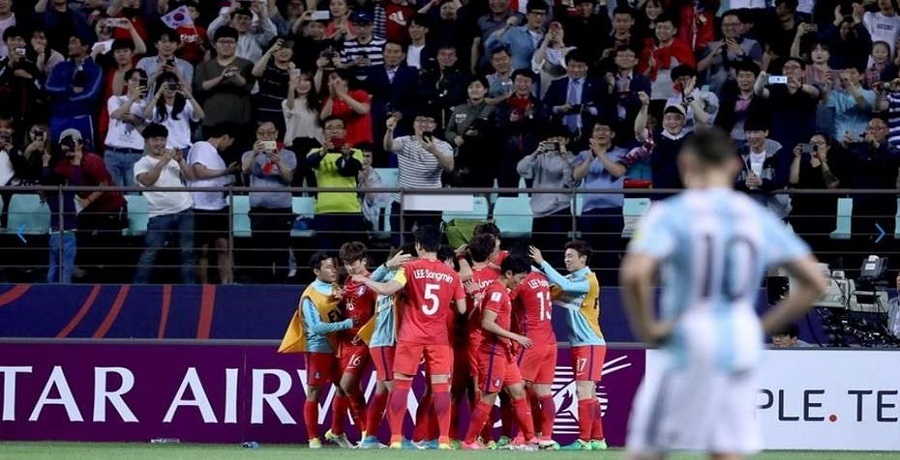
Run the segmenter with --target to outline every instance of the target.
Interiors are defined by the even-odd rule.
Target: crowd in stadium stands
[[[827,245],[839,204],[837,195],[772,195],[782,189],[895,189],[900,161],[900,17],[894,0],[850,1],[736,0],[724,5],[715,0],[419,0],[207,0],[0,0],[0,185],[60,184],[164,187],[250,185],[249,216],[261,277],[272,276],[271,265],[285,267],[294,216],[290,186],[338,187],[349,191],[317,194],[311,228],[317,233],[309,248],[334,249],[357,236],[347,230],[379,227],[389,211],[391,228],[408,232],[416,225],[440,223],[440,214],[409,210],[401,222],[399,194],[357,193],[357,189],[395,184],[382,168],[395,168],[398,188],[503,187],[618,189],[634,187],[681,188],[675,156],[691,132],[715,125],[731,133],[744,166],[736,185],[785,218],[818,249]],[[229,199],[221,192],[145,191],[148,233],[135,281],[148,283],[158,251],[167,245],[180,247],[182,282],[233,281]],[[54,215],[51,222],[51,282],[77,278],[76,248],[110,246],[129,223],[129,204],[138,192],[87,191],[46,200]],[[619,247],[625,199],[621,194],[590,194],[576,204],[569,193],[533,193],[530,198],[535,244],[548,247],[550,235],[571,233],[573,224],[595,248]],[[870,194],[853,198],[854,237],[894,228],[895,196]],[[9,227],[12,192],[4,191],[0,227]],[[603,267],[617,267],[617,257],[602,255]]]

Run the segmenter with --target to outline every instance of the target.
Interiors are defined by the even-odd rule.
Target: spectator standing
[[[253,67],[252,74],[257,80],[259,85],[259,92],[255,95],[256,122],[268,121],[273,123],[281,133],[285,132],[284,118],[282,112],[282,106],[290,81],[291,73],[296,66],[292,61],[293,55],[293,42],[285,38],[275,37],[262,58],[257,61]]]
[[[224,27],[232,27],[237,33],[235,55],[240,58],[256,63],[262,56],[264,47],[269,46],[270,41],[277,36],[277,30],[268,13],[268,2],[262,2],[258,3],[260,11],[258,25],[255,29],[251,27],[254,15],[250,9],[242,8],[240,2],[233,2],[230,8],[216,18],[208,27],[208,34],[218,38],[217,32]]]
[[[204,130],[225,123],[237,124],[237,129],[231,133],[240,147],[244,136],[240,131],[250,125],[251,107],[250,92],[254,82],[251,72],[253,63],[236,55],[235,50],[238,39],[238,31],[231,27],[224,26],[215,31],[214,42],[217,53],[217,57],[198,65],[193,81],[196,94],[200,95],[203,102],[203,109],[206,115],[203,121]]]
[[[623,211],[624,199],[623,194],[592,194],[588,193],[583,196],[583,205],[577,223],[583,239],[590,241],[592,247],[602,249],[600,260],[602,269],[600,272],[605,284],[615,285],[619,264],[619,251],[621,244],[621,235],[624,225]],[[597,190],[613,190],[622,189],[627,170],[632,160],[627,156],[628,150],[614,146],[615,134],[615,122],[600,119],[594,124],[589,142],[589,149],[582,151],[572,161],[574,180],[582,183],[580,187],[586,191]]]
[[[572,164],[575,158],[567,148],[569,139],[566,130],[558,126],[550,127],[548,135],[534,152],[524,157],[517,165],[517,171],[524,179],[533,181],[532,189],[572,189],[575,185]],[[533,193],[530,202],[532,212],[534,217],[532,231],[532,245],[539,247],[551,247],[550,243],[566,236],[572,229],[572,220],[571,193]]]
[[[324,120],[324,141],[321,148],[311,150],[306,157],[307,164],[315,173],[317,186],[324,188],[339,188],[347,191],[339,192],[317,193],[314,227],[316,231],[317,248],[332,250],[338,248],[344,243],[356,239],[356,232],[365,228],[360,201],[357,196],[358,176],[362,166],[362,152],[351,145],[347,138],[347,131],[342,119],[332,116]]]
[[[651,94],[651,83],[647,77],[635,71],[637,63],[637,54],[634,49],[622,46],[614,50],[615,72],[606,74],[607,92],[612,96],[614,105],[606,116],[615,120],[616,143],[623,146],[631,146],[635,145],[634,136],[634,125],[633,121],[642,107],[641,101],[637,94],[641,92]]]
[[[436,131],[442,133],[452,118],[452,111],[454,107],[465,102],[468,82],[471,78],[457,66],[457,49],[450,45],[443,45],[437,51],[437,67],[432,69],[426,69],[420,75],[418,92],[420,101],[424,104],[433,108],[436,113]]]
[[[81,253],[82,259],[102,267],[112,264],[117,258],[117,247],[120,243],[122,230],[127,224],[127,204],[121,191],[79,191],[76,199],[76,208],[80,210],[77,223],[79,240],[77,245],[89,250]],[[65,179],[71,186],[113,186],[112,178],[101,157],[87,151],[81,134],[78,130],[70,128],[62,132],[58,143],[61,156],[52,172]],[[103,281],[110,281],[114,278],[106,277]],[[49,171],[45,171],[45,178]]]
[[[131,69],[126,75],[127,95],[119,96],[111,96],[107,102],[107,110],[110,115],[110,123],[105,140],[104,162],[111,175],[115,185],[124,186],[135,186],[133,170],[134,165],[144,154],[144,139],[139,130],[143,123],[143,116],[139,103],[144,97],[146,92],[147,76],[141,69]]]
[[[320,119],[324,120],[332,116],[342,119],[346,130],[346,142],[352,147],[362,143],[372,143],[371,97],[365,90],[355,88],[351,90],[349,74],[345,71],[340,70],[329,74],[328,79],[328,96],[323,105],[320,112]]]
[[[555,80],[562,77],[566,74],[566,69],[564,63],[566,54],[570,51],[576,48],[570,46],[566,46],[564,30],[558,22],[551,22],[547,33],[542,41],[540,46],[535,52],[532,58],[531,65],[531,69],[539,74],[540,79],[538,93],[541,96],[545,95],[550,84]]]
[[[397,121],[393,116],[387,120],[383,146],[385,151],[396,153],[398,158],[398,189],[438,189],[442,187],[442,173],[454,170],[454,152],[450,144],[434,137],[436,123],[434,114],[426,111],[420,111],[415,117],[413,125],[413,135],[394,138]],[[392,231],[391,239],[392,247],[399,247],[405,234],[407,238],[414,228],[427,225],[439,226],[441,222],[441,212],[404,210],[401,221],[402,193],[395,193],[391,200],[390,222]]]
[[[666,104],[666,100],[675,95],[674,90],[674,82],[671,72],[677,66],[683,64],[693,67],[695,66],[695,59],[690,47],[676,36],[677,29],[672,18],[663,14],[658,17],[655,24],[655,34],[653,38],[646,39],[643,52],[640,59],[639,70],[651,80],[651,96],[655,106],[650,111],[655,115],[659,115]]]
[[[379,66],[384,63],[383,51],[386,41],[382,38],[375,36],[373,30],[373,19],[368,13],[359,11],[351,14],[350,20],[356,31],[354,38],[349,38],[344,42],[341,57],[342,66],[346,68],[351,69],[356,81],[360,83],[365,83],[370,68]]]
[[[587,77],[589,69],[586,56],[577,50],[568,53],[565,58],[567,73],[567,77],[554,81],[550,86],[544,98],[546,109],[556,121],[561,123],[568,131],[570,137],[574,139],[577,144],[581,138],[585,127],[590,127],[593,121],[600,113],[601,100],[607,99],[606,87],[598,82]]]
[[[0,0],[0,37],[9,27],[13,27],[17,25],[17,19],[12,7],[13,7],[13,0]],[[9,47],[4,43],[0,43],[0,58],[6,58],[9,54]]]
[[[28,130],[23,144],[23,148],[9,147],[6,150],[12,170],[12,174],[4,185],[38,185],[42,179],[42,158],[45,153],[52,152],[47,125],[33,125]],[[0,116],[0,132],[15,145],[15,119],[10,115]],[[8,224],[10,203],[13,196],[13,192],[1,192],[0,197],[4,202],[0,216],[0,228],[7,228]],[[4,182],[1,177],[0,182]]]
[[[250,177],[250,186],[256,190],[249,193],[250,208],[249,215],[251,227],[254,251],[253,263],[256,280],[280,281],[288,263],[288,251],[290,247],[290,231],[293,220],[290,187],[297,164],[297,158],[293,151],[287,150],[279,139],[279,133],[275,124],[271,122],[262,122],[258,127],[256,133],[257,139],[252,150],[244,153],[242,157],[242,172]]]
[[[762,205],[767,207],[775,214],[782,218],[786,217],[790,210],[790,197],[785,194],[774,194],[770,193],[782,190],[788,185],[792,156],[776,141],[768,139],[769,132],[768,127],[763,120],[751,118],[745,123],[745,135],[748,143],[737,151],[742,163],[742,168],[736,179],[735,184],[736,189],[747,193]]]
[[[826,27],[822,37],[822,42],[827,45],[830,52],[830,65],[836,68],[854,67],[867,64],[868,58],[859,51],[871,49],[873,45],[872,38],[862,22],[856,23],[852,16],[844,16],[838,11],[835,18],[835,22]]]
[[[61,197],[58,193],[45,192],[43,198],[50,211],[49,264],[47,275],[47,284],[57,283],[68,284],[72,283],[75,267],[75,260],[77,252],[77,223],[76,194],[63,188]],[[51,164],[52,156],[48,149],[41,156],[42,166],[45,176],[41,179],[42,185],[55,186],[65,186],[70,185],[67,179],[52,172],[55,168]],[[80,179],[80,172],[76,172],[76,180]]]
[[[708,85],[711,92],[718,94],[727,81],[734,81],[736,77],[736,65],[750,61],[759,64],[762,58],[762,47],[759,42],[751,38],[742,36],[743,21],[740,14],[735,10],[729,10],[721,16],[721,40],[712,41],[701,51],[696,70],[704,77],[700,80]]]
[[[205,113],[200,105],[179,78],[174,73],[164,73],[158,79],[159,84],[156,94],[141,106],[142,115],[146,120],[164,125],[168,132],[166,148],[178,149],[185,158],[192,144],[191,123],[197,123],[205,118]]]
[[[42,84],[42,74],[34,62],[34,58],[30,56],[26,47],[26,31],[18,26],[12,26],[5,29],[2,35],[4,47],[13,50],[8,55],[0,59],[0,107],[9,112],[29,122],[36,121],[43,111],[38,108],[44,99],[40,88]]]
[[[820,88],[803,82],[803,62],[795,58],[788,58],[782,66],[782,74],[787,77],[787,83],[768,84],[769,74],[761,71],[754,86],[756,95],[769,101],[772,116],[770,125],[771,129],[769,138],[783,145],[795,145],[806,141],[815,133],[816,125],[816,111],[820,96]]]
[[[54,67],[58,64],[65,61],[65,57],[59,52],[49,46],[46,32],[42,29],[38,28],[34,28],[31,33],[30,44],[34,54],[34,61],[41,73],[40,81],[44,83]]]
[[[880,41],[888,43],[891,48],[892,55],[898,51],[896,47],[900,33],[900,16],[897,15],[895,3],[893,0],[876,0],[878,12],[864,12],[862,16],[862,21],[870,35],[873,42]],[[854,20],[858,17],[863,7],[862,4],[855,4],[853,12]]]
[[[50,125],[52,134],[60,133],[67,128],[75,126],[83,133],[91,133],[99,95],[102,83],[102,69],[88,55],[89,43],[81,37],[74,35],[68,38],[68,60],[54,67],[48,78],[45,89],[51,99],[51,112]]]
[[[220,284],[231,284],[233,280],[233,268],[229,233],[231,229],[231,215],[225,191],[193,191],[192,195],[197,237],[196,242],[200,249],[199,264],[199,279],[202,285],[211,282],[208,272],[209,260],[209,253],[212,249],[216,254]],[[187,161],[192,170],[194,177],[189,183],[192,188],[211,187],[225,187],[231,183],[230,175],[240,170],[240,164],[236,162],[227,165],[220,153],[226,150],[233,144],[238,127],[227,123],[223,123],[206,128],[204,132],[209,140],[196,142],[190,150]]]
[[[174,55],[182,44],[181,37],[177,32],[170,29],[165,29],[159,33],[155,45],[158,55],[145,57],[138,61],[136,67],[143,70],[149,78],[148,85],[148,94],[156,94],[158,90],[157,81],[164,73],[170,73],[176,75],[180,83],[186,88],[190,88],[194,78],[194,66],[189,62]]]
[[[318,112],[318,101],[313,95],[313,80],[310,74],[294,69],[292,71],[286,99],[282,103],[282,108],[286,130],[284,143],[293,143],[296,138],[312,138],[320,142],[324,140]]]
[[[544,22],[548,12],[548,4],[543,0],[528,0],[526,8],[526,24],[521,26],[516,26],[512,20],[507,21],[504,26],[492,33],[487,39],[485,45],[486,49],[491,50],[501,46],[509,50],[512,60],[512,70],[527,69],[531,67],[532,57],[542,42],[545,34]]]
[[[845,143],[863,137],[876,102],[876,92],[863,88],[861,80],[861,70],[856,68],[844,69],[840,74],[841,89],[831,89],[830,81],[824,85],[824,99],[826,106],[834,110],[834,124],[831,136],[837,139],[845,139]]]
[[[200,13],[198,10],[198,0],[183,0],[183,4],[188,8],[188,12],[192,19],[192,24],[181,26],[174,30],[182,37],[182,43],[177,52],[177,56],[193,65],[196,65],[204,61],[206,54],[209,50],[209,43],[208,32],[206,28],[199,24],[200,20]],[[191,77],[186,79],[191,82]]]
[[[82,13],[71,8],[68,1],[62,0],[37,0],[34,5],[34,22],[41,28],[46,31],[49,44],[57,51],[65,55],[69,55],[66,45],[72,36],[76,36],[85,41],[91,34],[91,30],[86,18]]]
[[[667,100],[667,105],[682,104],[686,110],[686,127],[693,130],[695,126],[709,126],[713,124],[719,109],[719,99],[713,92],[703,90],[697,87],[697,73],[691,66],[680,65],[672,69],[671,75],[674,82],[675,95]]]
[[[128,22],[125,26],[116,27],[113,32],[113,38],[123,40],[131,39],[130,29],[133,29],[144,41],[149,40],[148,27],[144,20],[142,8],[142,0],[111,0],[106,12],[109,18],[122,19]]]
[[[474,39],[471,44],[471,49],[470,74],[478,74],[480,69],[486,69],[488,66],[488,58],[491,56],[486,52],[491,50],[487,47],[487,41],[493,33],[506,25],[516,26],[524,21],[522,15],[510,8],[510,0],[489,0],[488,3],[489,12],[478,18],[476,23],[477,31]]]
[[[561,18],[562,26],[568,37],[568,42],[586,55],[589,63],[598,64],[600,60],[607,56],[602,56],[605,39],[610,36],[612,29],[607,1],[603,0],[598,3],[594,0],[574,0],[575,13],[567,17]]]
[[[808,144],[801,144],[794,147],[789,177],[789,185],[795,189],[834,189],[841,187],[841,181],[836,172],[843,168],[841,146],[825,134],[820,133],[813,135]],[[819,249],[828,244],[829,234],[834,225],[834,217],[837,212],[837,195],[797,194],[791,197],[792,210],[789,219],[794,232],[803,237],[814,248]]]
[[[742,143],[745,139],[744,125],[746,120],[755,114],[764,117],[769,117],[767,101],[754,94],[754,85],[760,72],[759,68],[755,63],[749,62],[736,64],[736,80],[732,82],[726,82],[722,88],[719,112],[715,120],[715,124],[730,134],[731,138]]]
[[[680,189],[684,186],[678,172],[677,158],[685,139],[692,132],[685,127],[685,116],[686,110],[683,105],[671,105],[663,109],[662,125],[653,131],[648,130],[648,117],[650,98],[646,93],[639,93],[639,97],[642,103],[642,108],[635,120],[634,128],[637,139],[642,144],[649,140],[654,141],[650,160],[652,181],[653,187],[659,189]],[[665,198],[661,195],[654,195],[655,199]]]
[[[641,50],[643,47],[643,42],[644,36],[637,30],[636,23],[636,10],[626,6],[620,6],[613,9],[613,14],[612,33],[607,37],[603,37],[602,43],[600,44],[602,52],[600,56],[604,61],[615,56],[615,51],[620,48],[625,47],[635,50]]]
[[[195,230],[194,223],[193,201],[190,193],[186,191],[165,191],[145,190],[142,195],[147,199],[149,217],[145,239],[145,248],[139,260],[134,284],[148,284],[158,254],[170,239],[177,241],[181,262],[180,272],[182,284],[196,284],[196,271],[194,249]],[[134,166],[134,181],[142,187],[156,187],[183,188],[185,181],[195,180],[193,170],[178,149],[166,148],[168,132],[164,125],[152,123],[142,131],[147,149],[147,155],[141,158]]]
[[[370,67],[366,81],[366,85],[371,95],[371,107],[373,138],[378,139],[384,137],[383,127],[388,117],[400,113],[399,131],[401,135],[411,132],[412,126],[412,120],[415,116],[418,103],[416,91],[418,86],[418,71],[405,63],[406,57],[401,43],[389,42],[384,45],[384,64]],[[386,155],[382,152],[378,156],[384,159]]]
[[[501,139],[503,151],[497,183],[499,188],[515,188],[519,186],[520,177],[516,170],[516,166],[525,155],[534,152],[542,138],[540,134],[545,122],[540,106],[540,102],[532,93],[536,77],[534,73],[527,69],[521,69],[514,72],[514,90],[511,96],[498,105],[496,117],[497,125],[497,136]]]
[[[492,145],[489,135],[489,131],[495,124],[495,107],[488,104],[485,98],[487,89],[486,81],[482,76],[472,80],[468,87],[468,102],[453,108],[453,117],[450,121],[445,131],[445,139],[455,144],[458,149],[458,155],[455,165],[454,174],[458,176],[458,180],[461,185],[476,187],[492,187],[494,179],[498,176],[502,156],[488,147]]]
[[[436,59],[437,48],[431,45],[435,42],[427,39],[431,23],[426,15],[415,15],[410,18],[407,36],[409,44],[406,51],[406,64],[410,67],[414,68],[421,72],[422,70],[434,68],[437,64]],[[400,41],[395,41],[396,43],[403,43]],[[387,41],[394,41],[390,39],[389,37]]]

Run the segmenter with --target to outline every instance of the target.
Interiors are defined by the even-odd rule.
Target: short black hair
[[[592,249],[588,243],[582,240],[572,240],[565,245],[565,250],[571,249],[576,251],[580,255],[586,257],[586,263],[590,263],[592,255]]]
[[[531,270],[531,265],[528,259],[518,254],[511,254],[505,258],[501,264],[500,269],[501,273],[505,275],[506,273],[510,271],[515,275],[522,274],[528,274]]]
[[[613,11],[613,16],[618,15],[629,15],[634,19],[636,15],[634,9],[628,6],[617,6]]]
[[[501,231],[495,223],[491,222],[485,222],[477,225],[474,229],[473,234],[476,235],[485,234],[489,234],[495,237],[495,239],[500,237]]]
[[[344,120],[344,119],[339,117],[335,115],[330,115],[322,120],[321,122],[321,126],[323,127],[328,123],[336,120],[341,122],[345,129],[347,124]]]
[[[236,137],[236,133],[240,132],[241,129],[239,125],[229,122],[224,122],[208,127],[204,127],[203,130],[205,137],[210,138],[219,138],[227,135],[233,138]]]
[[[476,81],[481,83],[485,89],[489,89],[490,87],[488,81],[484,76],[478,75],[479,76],[475,76],[471,77],[467,83],[466,87],[470,86],[472,83],[476,82]]]
[[[787,325],[772,333],[772,337],[779,336],[799,337],[799,329],[797,325],[792,323]]]
[[[454,267],[456,267],[455,258],[455,251],[451,246],[447,245],[440,245],[437,251],[437,259],[441,262],[454,261]]]
[[[139,68],[132,68],[125,72],[124,77],[126,81],[130,80],[135,73],[139,74],[141,79],[145,82],[148,80],[148,76],[144,70]]]
[[[673,68],[670,72],[670,78],[674,81],[682,77],[697,77],[697,72],[692,66],[681,64]]]
[[[25,28],[15,25],[14,25],[7,28],[4,32],[2,38],[4,42],[12,38],[17,37],[22,38],[27,41],[30,36],[27,33]]]
[[[155,41],[160,41],[164,37],[168,38],[171,42],[181,43],[181,35],[175,30],[167,28],[160,31],[157,35]]]
[[[364,243],[357,241],[350,242],[347,242],[342,245],[339,251],[340,260],[345,263],[352,263],[360,260],[367,259],[367,248]]]
[[[758,76],[761,70],[758,64],[752,61],[748,60],[743,60],[745,61],[740,61],[734,65],[735,72],[737,73],[743,71],[751,72],[755,77]]]
[[[422,247],[426,253],[437,252],[441,244],[442,239],[442,235],[438,227],[431,225],[424,225],[417,227],[414,233],[416,243]]]
[[[510,79],[514,80],[518,76],[523,76],[529,78],[533,82],[537,81],[537,76],[531,69],[523,68],[515,70],[512,74]]]
[[[729,135],[722,129],[716,127],[696,132],[694,135],[687,138],[682,148],[681,152],[690,152],[697,157],[700,162],[706,165],[713,166],[718,166],[734,159],[736,154],[732,146],[732,141]]]
[[[426,15],[422,14],[416,14],[410,19],[409,24],[410,26],[414,23],[422,27],[426,28],[430,28],[432,22],[430,18]]]
[[[496,240],[493,235],[487,233],[484,233],[473,236],[468,244],[469,253],[473,261],[477,263],[486,262],[490,257],[496,246]]]
[[[169,134],[168,129],[164,125],[156,123],[149,123],[141,133],[144,139],[159,137],[167,138]]]
[[[581,62],[586,64],[590,62],[590,60],[586,54],[579,50],[580,49],[575,48],[568,52],[565,56],[564,60],[567,65],[573,61]]]
[[[677,23],[674,18],[670,15],[664,12],[663,12],[656,18],[656,22],[654,23],[658,24],[663,22],[667,22],[671,23],[677,30],[678,26]]]
[[[315,270],[320,269],[323,262],[329,259],[335,259],[335,255],[328,251],[318,251],[311,255],[309,260],[309,264],[310,268]]]
[[[133,41],[129,39],[115,39],[110,47],[110,51],[113,52],[120,49],[129,49],[134,52],[135,48],[135,45]]]
[[[239,32],[234,28],[230,26],[222,26],[216,30],[214,37],[214,42],[215,42],[223,38],[232,38],[238,41],[239,37]]]

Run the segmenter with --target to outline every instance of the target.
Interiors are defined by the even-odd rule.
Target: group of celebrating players
[[[552,437],[556,408],[551,390],[557,362],[557,342],[550,317],[554,305],[566,314],[578,403],[579,438],[564,450],[606,450],[596,384],[600,381],[607,346],[599,326],[599,282],[588,266],[592,249],[582,241],[570,241],[565,247],[564,263],[569,275],[559,274],[543,257],[539,249],[530,247],[527,255],[500,251],[499,229],[491,223],[478,226],[470,243],[456,251],[441,245],[442,233],[430,225],[415,229],[415,243],[403,246],[371,274],[365,245],[356,241],[342,245],[338,257],[319,251],[309,261],[317,279],[302,293],[299,309],[280,350],[306,352],[308,391],[303,414],[311,448],[320,448],[319,400],[330,384],[338,385],[332,403],[332,425],[323,438],[342,447],[354,447],[344,431],[348,412],[362,432],[359,448],[383,448],[376,435],[385,414],[390,428],[390,448],[482,449],[503,448],[521,450],[560,449]],[[420,364],[424,364],[427,387],[418,407],[412,436],[404,436],[403,428],[411,386]],[[361,373],[370,359],[376,371],[377,384],[367,406],[360,384]],[[492,434],[495,400],[499,397],[503,435],[495,443]],[[470,423],[464,433],[459,426],[459,408],[465,400],[470,405]],[[336,285],[342,264],[348,275],[343,287]]]

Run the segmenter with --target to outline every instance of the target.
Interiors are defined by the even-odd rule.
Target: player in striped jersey
[[[599,281],[588,265],[593,251],[588,244],[578,239],[565,244],[564,262],[569,275],[564,277],[559,273],[543,258],[540,250],[532,246],[530,250],[531,257],[553,286],[554,301],[553,305],[564,309],[567,321],[570,346],[572,353],[572,364],[575,377],[578,406],[579,437],[575,442],[562,448],[566,450],[605,450],[607,447],[602,427],[601,408],[596,396],[596,384],[602,379],[602,370],[606,352],[606,343],[599,325],[600,313],[600,290]]]
[[[359,334],[360,338],[368,344],[370,356],[376,370],[376,386],[368,409],[365,428],[365,435],[358,446],[363,449],[383,448],[377,437],[377,433],[384,416],[390,390],[392,389],[394,348],[396,343],[395,305],[397,301],[396,294],[393,295],[378,295],[376,301],[375,314],[367,325],[361,328]],[[371,275],[372,280],[378,282],[386,282],[394,277],[398,268],[411,259],[415,249],[414,243],[406,243],[389,260],[377,268]]]
[[[802,315],[827,286],[808,247],[770,212],[745,195],[731,190],[741,164],[731,147],[731,139],[720,130],[703,131],[686,142],[677,161],[687,191],[671,199],[655,204],[642,220],[630,245],[620,273],[624,300],[635,335],[652,345],[660,345],[659,365],[649,369],[635,399],[629,427],[628,448],[632,459],[661,459],[671,450],[706,451],[713,459],[738,459],[761,448],[760,430],[755,420],[756,383],[755,376],[763,346],[762,338]],[[754,306],[763,276],[771,265],[784,266],[798,285],[788,296],[759,319]],[[658,270],[661,275],[662,290],[660,319],[654,315],[652,286]]]

